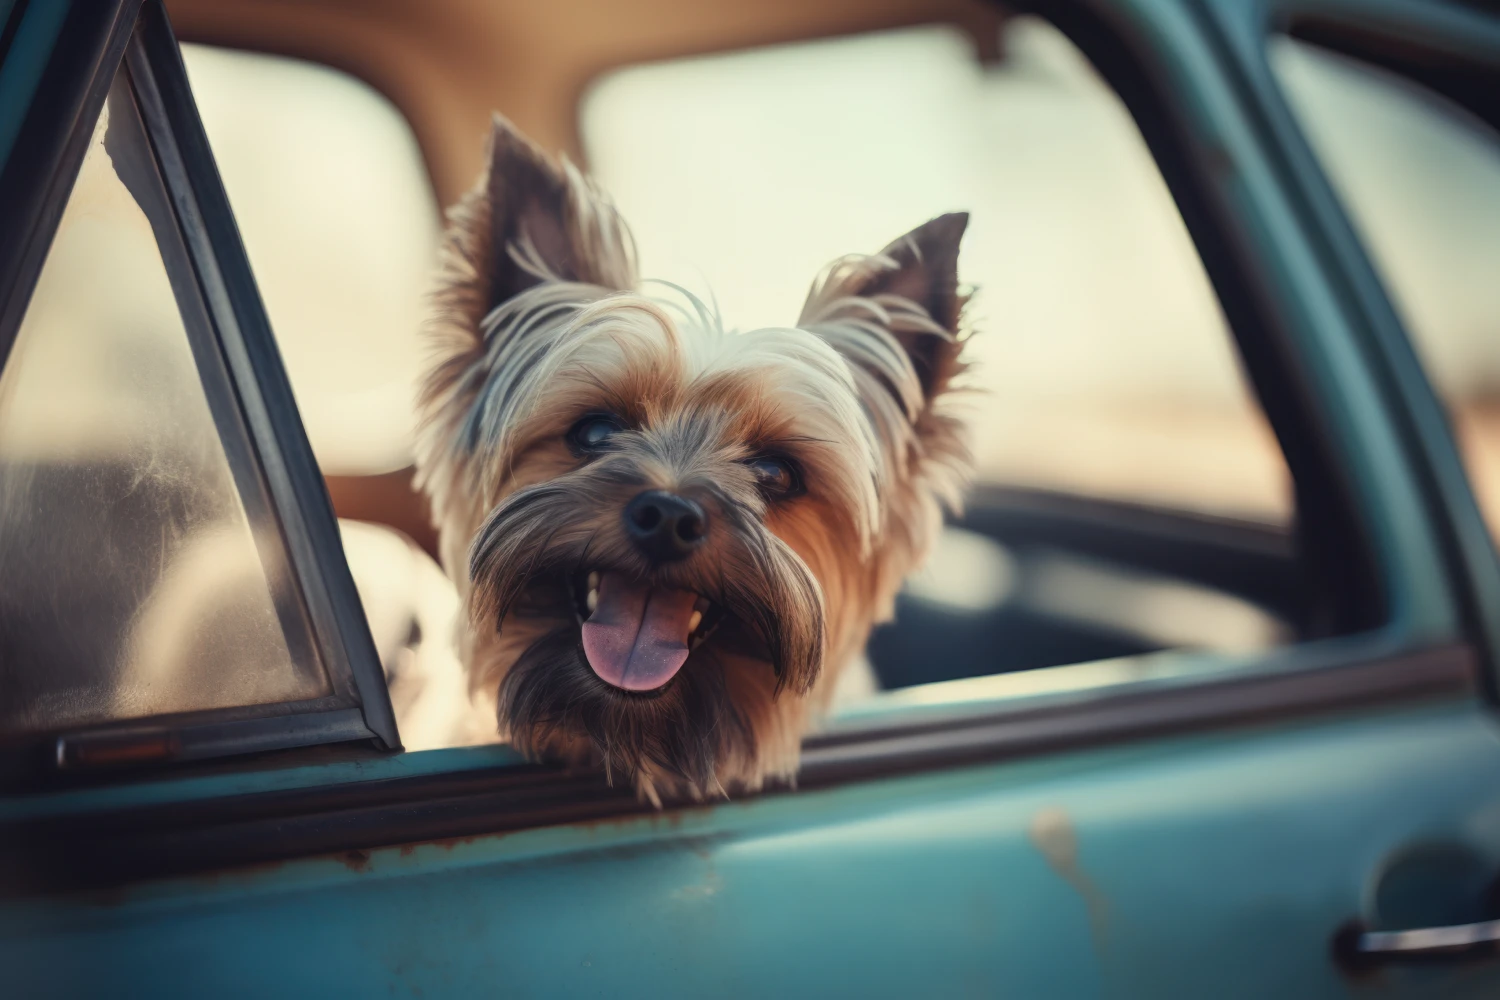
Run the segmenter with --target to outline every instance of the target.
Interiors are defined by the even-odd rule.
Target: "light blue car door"
[[[1274,650],[1236,655],[1185,650],[895,691],[845,713],[808,741],[798,785],[726,802],[647,808],[593,776],[522,763],[502,747],[399,754],[350,745],[73,776],[27,772],[0,802],[0,968],[14,996],[528,996],[599,995],[1143,997],[1488,997],[1500,994],[1500,897],[1500,739],[1491,698],[1500,630],[1500,568],[1438,403],[1265,64],[1265,36],[1293,6],[1183,0],[1061,0],[1034,5],[1083,49],[1130,109],[1161,167],[1218,294],[1296,482],[1298,547],[1329,624]],[[1396,37],[1493,39],[1500,27],[1473,10],[1392,2],[1379,5]],[[147,55],[171,38],[158,7],[146,4]],[[1332,1],[1309,5],[1330,26],[1356,14]],[[198,222],[184,210],[175,223],[191,236]],[[137,71],[173,73],[164,60]]]

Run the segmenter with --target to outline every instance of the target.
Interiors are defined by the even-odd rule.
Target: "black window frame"
[[[291,598],[305,614],[330,690],[323,698],[124,719],[7,739],[0,749],[0,783],[61,782],[123,764],[150,766],[311,745],[360,741],[379,752],[401,749],[384,675],[344,554],[332,506],[295,406],[291,389],[191,92],[181,54],[160,0],[124,0],[107,5],[75,2],[64,17],[41,86],[40,96],[20,127],[16,148],[38,153],[11,155],[0,178],[0,218],[30,218],[22,230],[31,238],[9,244],[0,260],[0,278],[15,276],[0,303],[0,368],[9,353],[116,72],[125,73],[155,161],[146,208],[241,497],[257,523],[276,525],[273,556],[289,565]],[[11,23],[48,4],[18,0]]]
[[[1070,37],[1123,100],[1164,176],[1231,325],[1241,357],[1298,483],[1298,536],[1320,590],[1332,596],[1326,611],[1337,636],[1254,656],[1253,668],[1133,682],[1010,704],[984,703],[867,719],[805,740],[800,790],[900,774],[1192,731],[1220,729],[1427,699],[1473,699],[1487,652],[1472,621],[1419,628],[1386,606],[1401,564],[1370,519],[1380,509],[1344,452],[1348,432],[1328,412],[1340,401],[1319,397],[1322,374],[1311,372],[1296,327],[1244,206],[1233,201],[1235,180],[1226,150],[1206,141],[1161,56],[1143,5],[1103,0],[1029,0],[1007,6],[1042,16]],[[484,834],[645,810],[626,789],[606,787],[602,776],[522,763],[502,747],[451,750],[415,777],[392,760],[350,767],[298,754],[265,760],[255,766],[307,768],[280,789],[224,782],[224,794],[154,805],[173,796],[160,784],[137,805],[126,795],[43,802],[0,819],[0,847],[11,846],[12,869],[0,872],[0,894],[115,883],[326,852],[352,851],[350,863],[362,863],[364,849],[421,840]],[[1235,77],[1243,62],[1213,26],[1210,0],[1181,0],[1164,17],[1194,19],[1234,84],[1239,114],[1255,118],[1269,99],[1262,82]],[[1420,477],[1422,440],[1404,439],[1400,456],[1407,479]],[[225,774],[221,765],[198,765],[176,771],[167,781]],[[1264,132],[1257,152],[1280,153],[1277,133]],[[1438,586],[1467,587],[1450,562]],[[1339,319],[1365,333],[1364,315],[1349,309]],[[1440,504],[1425,507],[1434,520],[1449,516]],[[1307,227],[1326,221],[1315,214],[1296,220]],[[1399,409],[1406,404],[1397,394],[1381,398]]]

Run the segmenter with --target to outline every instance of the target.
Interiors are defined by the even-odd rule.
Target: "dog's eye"
[[[760,456],[748,461],[747,464],[756,477],[760,488],[769,495],[779,498],[792,496],[802,492],[802,482],[800,472],[795,463],[789,459],[777,456]]]
[[[593,454],[607,449],[611,440],[622,428],[620,421],[611,415],[605,414],[590,414],[577,422],[568,432],[567,439],[571,449],[580,454]]]

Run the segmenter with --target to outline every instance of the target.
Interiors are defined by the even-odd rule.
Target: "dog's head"
[[[454,213],[447,242],[437,358],[426,382],[419,462],[441,535],[444,559],[468,598],[467,660],[476,692],[495,697],[501,730],[523,753],[595,761],[642,788],[697,795],[793,772],[807,712],[825,699],[834,672],[862,648],[872,624],[889,617],[900,581],[924,554],[940,524],[942,504],[956,504],[969,465],[964,437],[944,395],[961,370],[956,260],[966,215],[935,218],[874,256],[844,257],[818,278],[795,326],[732,334],[690,296],[677,305],[639,293],[629,232],[609,202],[569,165],[556,165],[497,117],[486,175]]]

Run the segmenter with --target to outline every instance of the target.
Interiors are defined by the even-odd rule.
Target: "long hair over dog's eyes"
[[[568,432],[566,438],[568,445],[576,454],[583,455],[597,454],[608,449],[614,436],[624,428],[622,422],[612,414],[594,413],[581,418]]]
[[[782,499],[799,495],[805,490],[800,468],[793,460],[782,456],[772,455],[763,455],[747,460],[745,463],[756,477],[758,486],[771,499]]]

